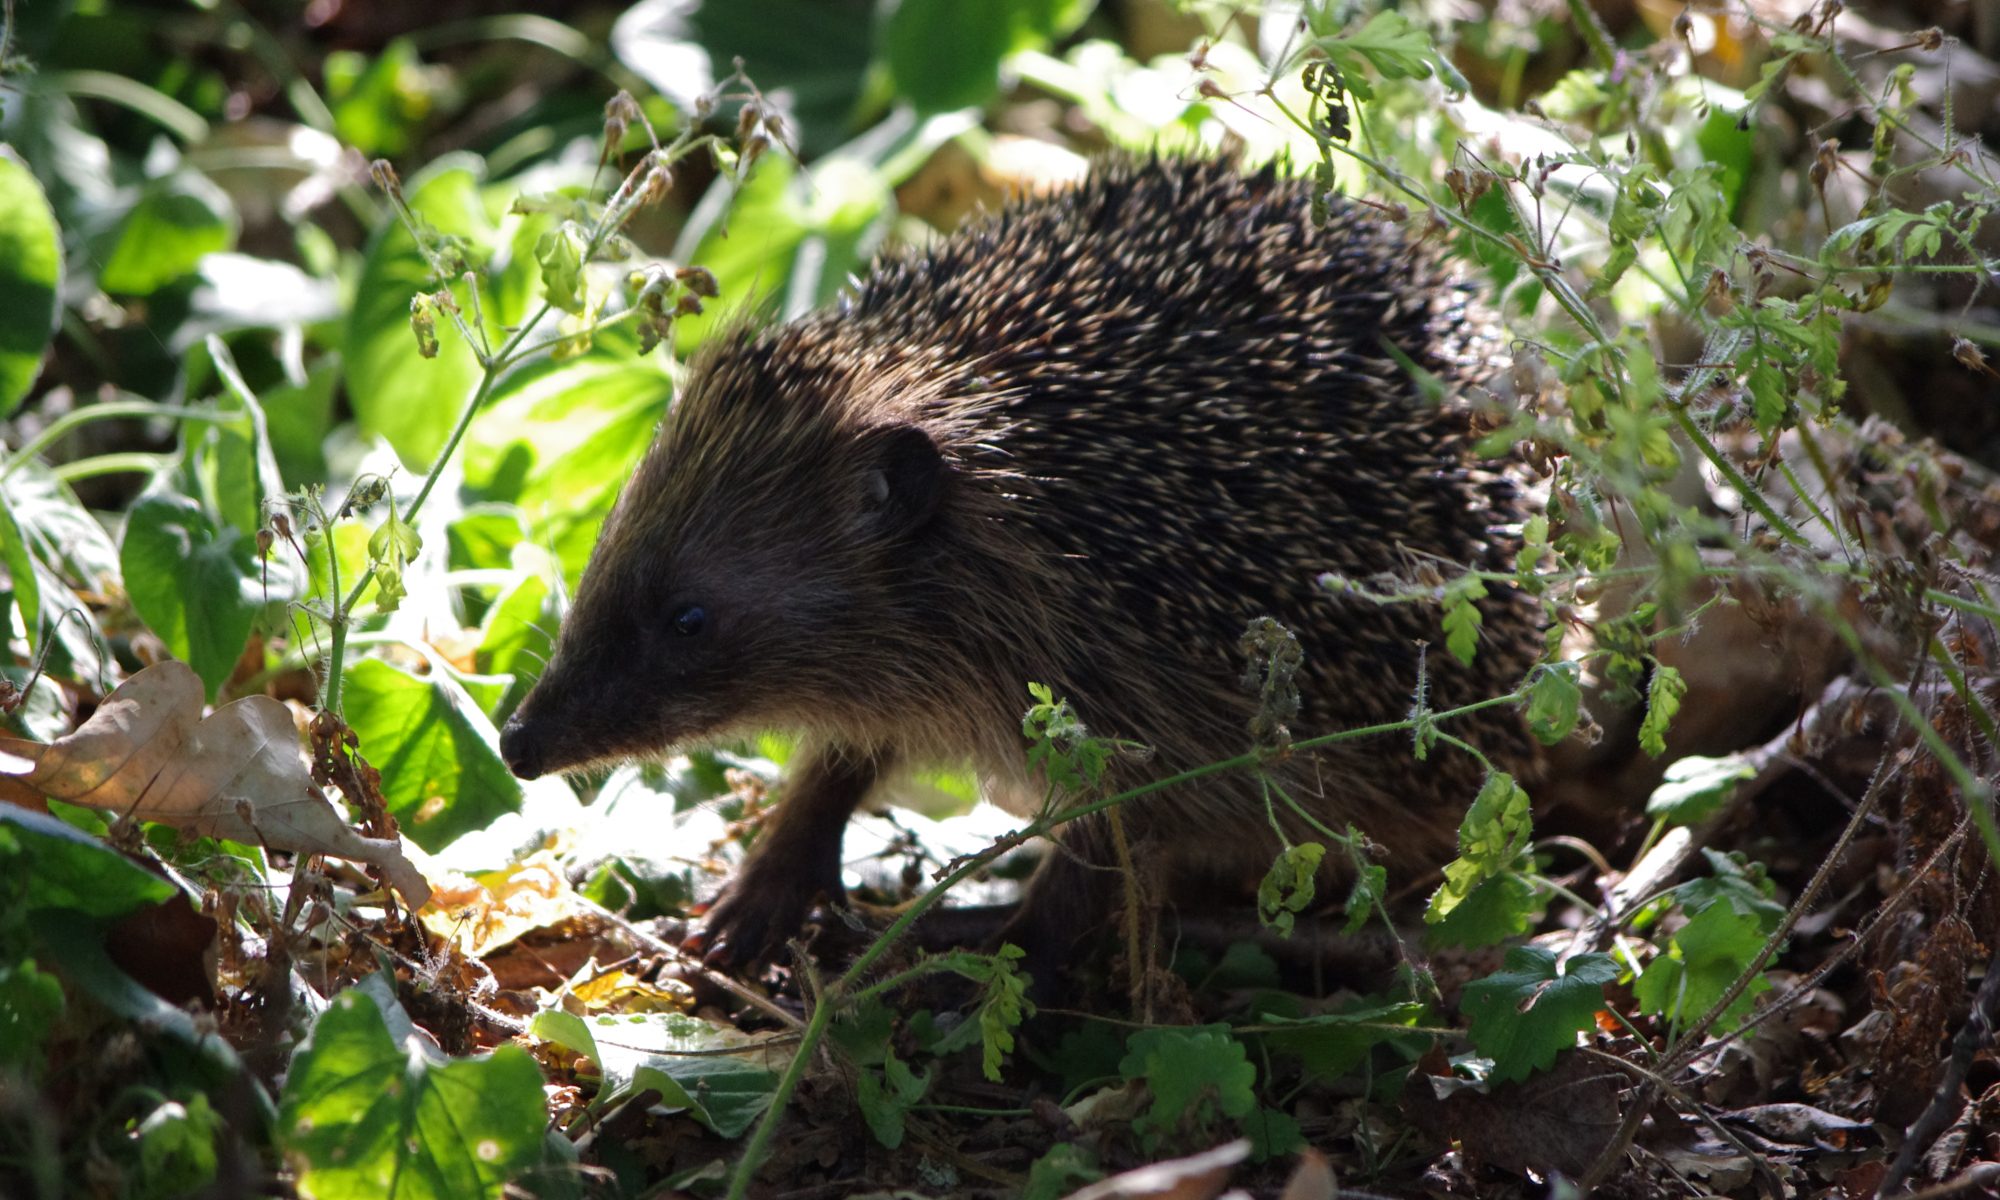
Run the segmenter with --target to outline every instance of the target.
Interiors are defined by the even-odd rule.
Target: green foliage
[[[0,311],[9,315],[0,325],[0,419],[12,413],[33,384],[58,317],[58,290],[63,268],[62,246],[55,215],[38,181],[12,149],[0,144]]]
[[[1038,47],[1076,27],[1095,5],[1095,0],[1030,0],[1021,4],[1000,0],[899,0],[883,25],[881,37],[885,60],[898,91],[925,114],[982,103],[997,92],[1002,59],[1019,50]]]
[[[1688,756],[1670,763],[1646,805],[1646,814],[1676,825],[1697,824],[1725,804],[1739,784],[1753,776],[1755,771],[1739,757],[1712,758]]]
[[[1460,825],[1457,857],[1443,869],[1444,881],[1430,899],[1424,916],[1427,923],[1435,924],[1444,920],[1483,883],[1516,868],[1532,837],[1532,817],[1528,795],[1507,772],[1490,772]]]
[[[1468,573],[1455,578],[1445,587],[1443,595],[1443,624],[1447,647],[1453,656],[1468,667],[1473,663],[1483,618],[1475,602],[1486,598],[1488,591],[1480,577]]]
[[[381,772],[383,797],[407,837],[428,850],[439,850],[466,833],[485,827],[501,813],[520,809],[522,787],[498,756],[496,731],[456,682],[442,675],[414,676],[378,658],[355,662],[346,675],[344,716],[360,739],[369,762]]]
[[[1460,1005],[1471,1021],[1470,1036],[1477,1049],[1493,1060],[1492,1078],[1497,1082],[1523,1079],[1533,1072],[1551,1067],[1558,1052],[1575,1047],[1576,1034],[1593,1027],[1596,1012],[1605,1006],[1603,986],[1617,978],[1617,965],[1607,954],[1576,955],[1559,969],[1555,955],[1541,947],[1526,946],[1509,949],[1502,971],[1467,984]]]
[[[1134,1130],[1150,1150],[1171,1139],[1191,1145],[1206,1145],[1221,1118],[1242,1119],[1256,1110],[1255,1067],[1248,1061],[1243,1047],[1220,1026],[1188,1029],[1153,1028],[1136,1031],[1129,1040],[1119,1071],[1128,1079],[1145,1081],[1153,1101],[1134,1123]]]
[[[981,986],[974,1019],[964,1020],[930,1047],[942,1056],[979,1043],[982,1051],[982,1071],[987,1079],[998,1082],[1007,1057],[1015,1050],[1015,1032],[1036,1009],[1026,995],[1032,979],[1017,968],[1025,952],[1009,943],[990,955],[957,953],[941,956],[935,961],[938,968],[954,971]]]
[[[1638,734],[1640,747],[1655,758],[1666,751],[1665,734],[1687,690],[1686,682],[1677,669],[1660,664],[1656,666],[1648,689],[1647,710]]]
[[[1315,877],[1326,850],[1323,844],[1313,842],[1287,846],[1273,864],[1258,886],[1257,901],[1260,921],[1279,936],[1290,936],[1297,915],[1311,904],[1316,894]],[[1356,906],[1350,900],[1350,920]],[[1362,910],[1364,920],[1367,909]]]
[[[544,1010],[529,1023],[533,1035],[591,1059],[602,1073],[599,1104],[611,1105],[647,1091],[658,1092],[665,1107],[684,1110],[720,1136],[739,1138],[768,1108],[777,1079],[755,1052],[730,1053],[749,1050],[740,1034],[683,1013],[647,1012],[586,1018],[555,1010]]]
[[[857,1079],[857,1102],[871,1131],[883,1146],[893,1151],[903,1143],[905,1115],[922,1098],[931,1082],[930,1072],[916,1074],[891,1051],[884,1056],[880,1071],[862,1068]]]
[[[1097,789],[1117,747],[1113,741],[1092,737],[1065,700],[1057,701],[1048,685],[1029,683],[1029,690],[1035,702],[1023,717],[1023,735],[1030,740],[1026,759],[1029,770],[1043,775],[1058,795],[1078,795]]]
[[[1103,1178],[1103,1172],[1096,1167],[1094,1155],[1084,1146],[1071,1142],[1062,1142],[1053,1146],[1031,1165],[1027,1182],[1021,1193],[1022,1200],[1057,1200],[1074,1192],[1081,1186]]]
[[[1732,903],[1710,903],[1698,910],[1672,937],[1668,951],[1653,959],[1632,986],[1642,1012],[1664,1016],[1676,1026],[1703,1014],[1718,1001],[1761,951],[1766,938],[1757,914],[1741,912]],[[1769,980],[1758,974],[1720,1017],[1723,1028],[1729,1028],[1748,1010],[1756,995],[1771,988]]]
[[[1582,691],[1577,679],[1577,665],[1572,662],[1539,666],[1529,686],[1526,711],[1529,728],[1539,740],[1548,745],[1555,745],[1570,735],[1576,728],[1581,718]]]
[[[293,1058],[281,1100],[279,1142],[297,1171],[301,1188],[328,1200],[384,1196],[455,1198],[499,1195],[505,1183],[541,1160],[544,1120],[539,1069],[522,1049],[506,1044],[484,1058],[438,1062],[415,1045],[398,1045],[375,1002],[356,988],[335,996]]]

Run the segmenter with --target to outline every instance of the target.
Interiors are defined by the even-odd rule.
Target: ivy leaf
[[[1648,693],[1648,708],[1638,734],[1640,744],[1647,754],[1656,757],[1665,752],[1665,734],[1687,690],[1685,681],[1677,669],[1658,663],[1653,673]]]
[[[1731,903],[1710,903],[1673,935],[1668,952],[1657,956],[1633,984],[1633,993],[1643,1012],[1663,1016],[1675,1024],[1697,1017],[1712,1007],[1759,954],[1768,935],[1760,930],[1758,917],[1738,912]],[[1726,1025],[1747,1012],[1756,995],[1771,988],[1770,980],[1761,974],[1749,984],[1725,1012],[1721,1021]]]
[[[1581,713],[1581,691],[1575,675],[1575,664],[1561,663],[1541,666],[1529,688],[1527,700],[1527,718],[1531,732],[1546,745],[1554,745],[1570,735],[1579,724]]]
[[[1490,772],[1461,824],[1458,837],[1458,857],[1443,869],[1444,881],[1431,898],[1424,917],[1426,923],[1436,925],[1452,913],[1479,885],[1510,870],[1528,847],[1533,830],[1529,797],[1510,775],[1503,772]]]
[[[923,1096],[930,1083],[930,1072],[917,1075],[892,1052],[885,1055],[881,1073],[863,1068],[857,1080],[857,1100],[865,1120],[880,1143],[887,1149],[896,1150],[904,1140],[906,1114]]]
[[[1446,586],[1443,597],[1444,610],[1443,623],[1447,647],[1451,654],[1466,666],[1472,666],[1483,617],[1476,605],[1477,601],[1486,597],[1487,590],[1483,581],[1475,575],[1467,574],[1458,577]]]
[[[1555,954],[1541,947],[1525,946],[1509,950],[1502,971],[1466,985],[1460,1007],[1471,1018],[1470,1037],[1476,1048],[1494,1060],[1493,1081],[1520,1080],[1553,1064],[1557,1052],[1575,1047],[1576,1034],[1593,1026],[1596,1011],[1604,1007],[1603,986],[1617,978],[1619,968],[1607,954],[1587,954],[1574,957],[1559,971]]]
[[[1129,1040],[1119,1071],[1128,1079],[1145,1081],[1153,1098],[1152,1106],[1133,1123],[1147,1149],[1157,1148],[1166,1137],[1185,1125],[1196,1131],[1207,1131],[1219,1117],[1242,1118],[1255,1109],[1255,1067],[1249,1062],[1242,1044],[1229,1035],[1225,1026],[1193,1028],[1156,1028],[1137,1031]]]
[[[1296,914],[1304,910],[1314,899],[1316,873],[1325,853],[1325,846],[1319,842],[1287,846],[1274,862],[1258,887],[1257,900],[1260,921],[1281,937],[1288,937],[1294,928]]]

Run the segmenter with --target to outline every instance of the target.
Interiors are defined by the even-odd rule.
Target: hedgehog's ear
[[[862,479],[861,514],[869,529],[880,535],[894,536],[913,532],[925,525],[935,513],[944,494],[947,468],[943,453],[927,431],[915,424],[899,423],[875,428],[864,435],[864,455],[869,465]]]

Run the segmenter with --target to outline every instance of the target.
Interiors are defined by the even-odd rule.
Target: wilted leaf
[[[304,853],[325,854],[377,866],[411,907],[422,906],[432,889],[393,840],[365,838],[345,823],[311,778],[289,709],[270,697],[254,695],[220,707],[204,719],[202,684],[188,665],[171,660],[141,670],[113,692],[78,730],[49,744],[0,737],[0,769],[47,796],[74,804],[166,824],[206,835]]]

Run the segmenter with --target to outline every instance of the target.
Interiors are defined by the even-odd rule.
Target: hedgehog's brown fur
[[[840,834],[854,807],[883,775],[905,765],[972,764],[992,798],[1019,810],[1043,795],[1025,770],[1020,722],[1029,681],[1048,683],[1095,732],[1150,745],[1151,758],[1118,762],[1109,783],[1118,787],[1242,753],[1257,699],[1240,687],[1245,621],[1270,614],[1295,631],[1305,651],[1297,736],[1400,719],[1410,709],[1421,643],[1442,641],[1437,608],[1331,597],[1316,582],[1327,571],[1358,578],[1424,561],[1509,571],[1521,506],[1510,486],[1470,465],[1463,408],[1426,404],[1386,343],[1448,382],[1472,384],[1494,370],[1499,349],[1471,296],[1392,226],[1342,204],[1324,229],[1312,225],[1305,185],[1209,160],[1105,163],[1081,187],[979,220],[927,251],[886,257],[838,311],[714,338],[694,361],[674,412],[610,518],[547,669],[502,739],[510,764],[529,774],[769,728],[801,734],[798,763],[774,820],[708,921],[710,947],[739,961],[762,955],[795,931],[817,894],[839,895]],[[1334,829],[1358,823],[1407,875],[1442,861],[1480,772],[1472,757],[1442,747],[1420,764],[1400,738],[1296,757],[1276,768],[1289,791]],[[1246,772],[1180,786],[1127,805],[1125,828],[1153,863],[1254,875],[1276,850],[1261,784]],[[1512,689],[1542,641],[1531,602],[1494,586],[1473,668],[1429,654],[1430,703],[1439,709]],[[1106,856],[1100,830],[1084,823],[1032,893],[1018,929],[1040,938],[1088,923],[1067,907]],[[1528,760],[1515,716],[1499,709],[1454,728],[1504,764]],[[671,617],[697,603],[708,620],[698,635],[676,636]]]

